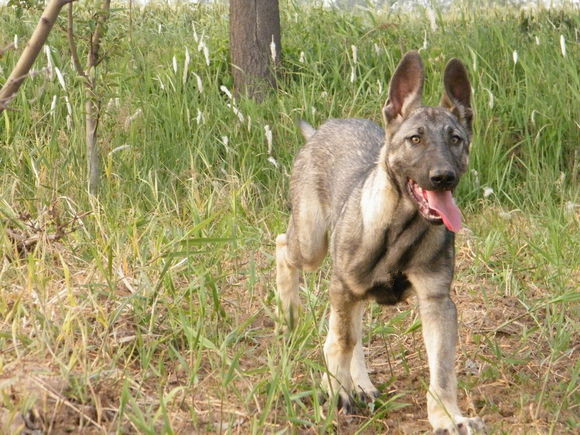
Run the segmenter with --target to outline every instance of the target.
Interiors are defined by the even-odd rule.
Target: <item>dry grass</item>
[[[180,346],[168,318],[177,307],[156,304],[152,330],[145,332],[131,304],[126,302],[138,284],[135,271],[118,271],[113,294],[87,294],[90,282],[107,282],[100,272],[74,255],[75,243],[45,239],[28,258],[17,261],[4,260],[4,273],[19,276],[9,293],[4,292],[2,303],[8,313],[0,328],[5,336],[13,332],[12,346],[3,348],[0,355],[2,365],[0,385],[4,405],[0,420],[4,434],[36,429],[52,433],[70,432],[99,433],[115,430],[128,433],[172,430],[177,433],[202,432],[248,433],[253,430],[271,432],[286,429],[317,433],[319,427],[288,420],[285,402],[278,396],[269,404],[268,385],[277,382],[278,395],[312,392],[322,364],[322,336],[315,330],[308,333],[301,329],[290,339],[276,329],[272,304],[273,266],[270,254],[260,249],[222,263],[221,267],[228,282],[220,288],[224,325],[207,318],[208,325],[223,329],[223,337],[235,344],[230,347],[218,342],[204,342],[195,351],[180,349],[178,359],[167,348]],[[457,364],[462,410],[483,416],[494,433],[560,433],[568,431],[577,414],[575,378],[579,337],[577,329],[569,331],[569,346],[556,353],[545,320],[558,307],[547,303],[547,290],[533,281],[526,281],[527,295],[510,294],[505,284],[494,279],[498,269],[482,264],[489,274],[472,273],[478,266],[477,245],[483,242],[467,230],[458,240],[458,275],[453,291],[460,315],[460,341]],[[362,429],[366,433],[416,433],[426,430],[425,396],[428,373],[414,301],[394,308],[372,307],[367,317],[367,328],[374,331],[366,346],[371,376],[383,390],[382,401],[399,405],[377,419],[368,409],[347,418],[335,414],[328,406],[315,404],[310,393],[298,400],[298,413],[311,414],[311,406],[318,406],[319,412],[333,415],[330,425],[341,433],[354,433]],[[326,308],[325,272],[306,282],[307,308],[303,321],[323,333]],[[138,347],[147,354],[148,342],[155,342],[149,368],[144,370]],[[478,225],[498,211],[488,210],[485,217],[470,216],[470,226]],[[30,274],[32,257],[43,259]],[[523,216],[517,226],[534,227]],[[233,371],[231,381],[224,377],[224,367]],[[293,367],[285,371],[276,365],[283,361]],[[281,347],[290,345],[294,354],[289,357]],[[187,287],[187,282],[175,282],[175,287]],[[577,276],[568,277],[570,287]],[[184,299],[173,303],[188,305]],[[257,415],[263,421],[256,427]]]
[[[365,342],[372,379],[384,392],[372,411],[361,406],[359,416],[340,417],[332,403],[321,403],[322,346],[327,329],[329,264],[305,278],[301,295],[306,307],[296,330],[289,336],[279,327],[275,313],[273,239],[286,225],[287,172],[301,139],[294,120],[303,118],[316,125],[331,117],[379,117],[387,82],[403,51],[421,47],[427,73],[425,103],[432,104],[440,99],[440,72],[451,55],[463,59],[469,68],[476,114],[470,169],[457,192],[469,228],[458,238],[457,273],[454,290],[461,320],[458,368],[462,410],[485,417],[491,433],[578,433],[578,319],[580,246],[576,106],[578,92],[578,9],[571,8],[517,12],[508,8],[479,8],[468,2],[430,19],[425,8],[415,14],[366,12],[355,15],[328,9],[295,9],[290,2],[283,4],[284,56],[279,89],[263,104],[231,100],[222,89],[230,86],[226,9],[192,4],[135,6],[131,20],[123,7],[114,10],[102,52],[109,54],[98,69],[103,112],[100,127],[104,189],[96,199],[86,193],[82,86],[70,63],[64,32],[54,31],[49,42],[54,65],[63,72],[65,87],[44,71],[25,83],[13,105],[19,111],[3,112],[0,129],[0,433],[227,433],[420,432],[428,430],[425,407],[427,371],[418,315],[413,303],[385,309],[372,304],[365,319],[369,339]],[[0,5],[0,47],[15,37],[24,42],[38,18],[35,9],[16,12]],[[94,15],[89,1],[74,3],[79,26]],[[3,54],[0,82],[16,61],[18,50]],[[266,126],[274,133],[271,151],[265,135]],[[46,55],[38,60],[38,71],[47,66]],[[209,48],[210,65],[200,48]],[[351,46],[359,51],[355,64]],[[562,37],[568,54],[561,53]]]

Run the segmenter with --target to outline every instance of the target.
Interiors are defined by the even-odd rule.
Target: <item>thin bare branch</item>
[[[30,70],[45,42],[63,6],[74,0],[50,0],[47,5],[38,23],[18,61],[4,85],[0,90],[0,102],[3,102],[2,106],[6,106],[6,101],[13,98],[19,89]],[[5,109],[0,106],[0,113]]]
[[[8,105],[9,105],[12,100],[16,95],[16,93],[9,95],[1,99],[0,100],[0,111],[3,110],[9,109]]]
[[[87,62],[87,70],[94,67],[98,64],[99,60],[99,52],[101,44],[101,40],[104,34],[105,26],[110,14],[110,8],[111,0],[103,0],[101,10],[97,15],[97,23],[95,27],[94,31],[91,37],[90,46]]]
[[[3,110],[17,112],[20,110],[12,108],[8,106],[2,102],[0,102],[0,111],[5,111]]]
[[[9,51],[14,49],[15,48],[15,44],[14,43],[10,43],[10,44],[3,48],[0,48],[0,58],[2,58],[5,53]]]
[[[78,54],[77,48],[74,36],[73,8],[73,4],[71,1],[68,8],[68,22],[67,33],[71,55],[73,62],[74,67],[78,74],[87,79],[86,73],[82,67],[79,59]]]
[[[20,77],[14,77],[13,80],[15,83],[19,83],[23,82],[26,78],[35,76],[47,72],[47,66],[39,70],[33,70],[28,72]],[[17,111],[16,109],[12,109],[8,107],[9,103],[16,97],[17,93],[15,92],[10,95],[6,95],[0,98],[0,112],[3,110],[8,110]]]

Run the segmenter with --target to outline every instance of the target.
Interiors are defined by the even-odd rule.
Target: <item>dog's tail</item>
[[[300,120],[299,122],[299,126],[302,133],[306,140],[309,140],[317,131],[315,128],[305,121],[304,120]]]

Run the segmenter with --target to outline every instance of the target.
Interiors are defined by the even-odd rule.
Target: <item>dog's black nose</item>
[[[456,182],[457,178],[455,172],[449,169],[432,169],[429,173],[430,180],[435,187],[440,188],[444,188],[454,186]]]

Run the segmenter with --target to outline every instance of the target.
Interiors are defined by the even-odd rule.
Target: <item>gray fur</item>
[[[334,264],[330,286],[331,314],[329,333],[325,347],[325,356],[330,374],[324,381],[328,389],[339,393],[343,410],[352,408],[351,394],[358,392],[371,400],[379,394],[370,381],[360,351],[354,352],[355,347],[360,345],[361,316],[351,313],[368,298],[381,303],[395,303],[414,293],[417,297],[423,322],[423,331],[432,375],[428,397],[428,415],[434,429],[457,430],[460,426],[469,428],[463,433],[476,433],[482,426],[481,420],[462,417],[456,405],[456,383],[453,368],[457,331],[455,306],[449,297],[454,265],[454,233],[420,213],[406,184],[410,178],[425,190],[453,190],[467,167],[471,128],[470,86],[463,65],[457,60],[450,61],[445,74],[445,91],[441,107],[422,107],[423,67],[417,52],[410,52],[405,56],[391,80],[389,98],[383,111],[386,123],[386,131],[372,121],[361,119],[335,119],[327,121],[316,130],[304,121],[299,124],[307,142],[295,159],[290,182],[291,216],[287,232],[277,237],[277,283],[282,307],[290,324],[294,322],[298,306],[298,270],[316,270],[329,249]],[[440,173],[447,174],[441,182]]]

